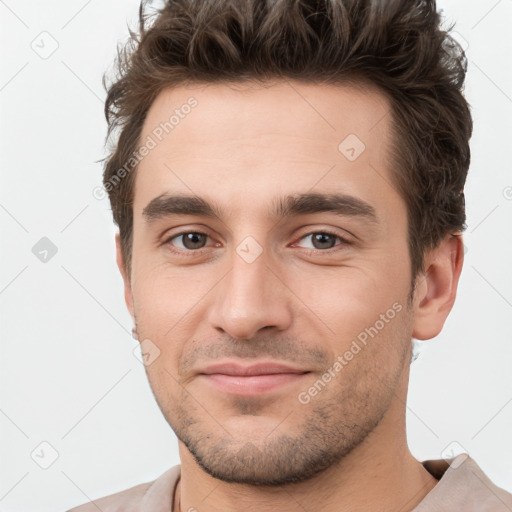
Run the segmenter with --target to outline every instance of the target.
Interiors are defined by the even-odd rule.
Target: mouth
[[[199,372],[199,376],[212,388],[219,391],[240,396],[255,396],[282,388],[291,384],[296,384],[302,380],[310,371],[289,366],[285,364],[268,361],[246,366],[232,362],[228,362],[212,365]]]

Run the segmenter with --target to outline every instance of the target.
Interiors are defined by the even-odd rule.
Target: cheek
[[[202,300],[214,286],[217,279],[216,273],[210,270],[200,271],[192,266],[178,269],[156,264],[147,266],[152,270],[146,272],[142,269],[134,275],[133,291],[135,300],[136,312],[138,319],[144,326],[160,336],[165,336],[170,330],[181,329],[187,324],[188,317],[195,315],[197,310],[201,308]]]
[[[300,272],[300,280],[298,276],[298,269],[294,269],[294,275],[289,271],[286,277],[290,287],[303,304],[296,301],[298,318],[308,316],[319,319],[324,326],[326,334],[341,343],[345,343],[379,320],[380,316],[390,310],[386,318],[395,316],[394,304],[397,309],[406,308],[405,300],[408,290],[408,273],[404,273],[404,267],[385,260],[385,255],[381,254],[371,260],[356,262],[339,267],[318,267],[307,272]],[[320,324],[316,321],[315,326]]]
[[[184,353],[199,329],[203,329],[212,292],[221,274],[206,266],[201,270],[194,266],[178,268],[173,268],[166,264],[152,262],[146,271],[140,265],[134,273],[133,288],[135,303],[135,312],[140,340],[149,339],[158,346],[159,356],[146,370],[152,386],[167,388],[174,383],[174,379],[180,380],[179,363]]]

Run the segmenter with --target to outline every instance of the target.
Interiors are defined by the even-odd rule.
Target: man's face
[[[166,419],[200,466],[213,476],[228,481],[276,485],[308,478],[342,459],[377,429],[397,399],[409,362],[413,315],[407,304],[411,280],[407,241],[406,204],[391,184],[389,149],[391,119],[387,99],[377,92],[350,87],[277,82],[271,86],[211,84],[163,91],[153,104],[146,119],[140,141],[153,147],[147,136],[157,143],[139,165],[135,182],[132,272],[127,294],[129,306],[137,322],[139,338],[154,359],[146,368],[152,390]],[[161,129],[178,108],[173,128]],[[256,376],[237,375],[251,367]],[[269,367],[267,363],[287,365],[288,369]],[[209,216],[205,203],[215,212]]]

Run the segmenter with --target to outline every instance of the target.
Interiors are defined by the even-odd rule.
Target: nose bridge
[[[285,329],[290,322],[291,316],[286,297],[273,274],[267,267],[270,263],[269,256],[264,248],[248,237],[233,249],[231,256],[231,269],[222,281],[217,291],[214,304],[211,311],[210,320],[213,326],[226,332],[236,338],[250,339],[261,329],[267,327],[274,327],[278,329]]]
[[[265,300],[269,276],[269,272],[267,268],[267,260],[266,255],[260,254],[254,261],[246,260],[237,252],[232,259],[232,269],[229,275],[227,292],[233,305],[238,304],[240,311],[247,311],[247,307],[252,306],[261,306]]]

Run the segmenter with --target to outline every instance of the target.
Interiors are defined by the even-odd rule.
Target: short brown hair
[[[155,98],[163,89],[187,83],[238,82],[248,80],[294,79],[319,84],[351,82],[370,83],[386,95],[391,101],[393,134],[391,171],[394,184],[406,203],[408,214],[408,240],[412,277],[424,271],[424,254],[427,249],[436,247],[445,236],[465,229],[465,204],[463,191],[470,160],[469,140],[472,133],[472,120],[469,107],[462,93],[467,66],[465,54],[449,33],[450,29],[443,30],[435,0],[169,0],[154,15],[148,15],[142,2],[139,9],[139,34],[132,32],[126,45],[119,47],[116,62],[116,76],[109,87],[104,75],[104,85],[107,90],[105,110],[108,126],[107,139],[116,134],[116,142],[106,159],[103,182],[109,194],[114,219],[119,227],[123,257],[129,275],[131,266],[135,162],[127,170],[126,163],[133,159],[146,115]]]

